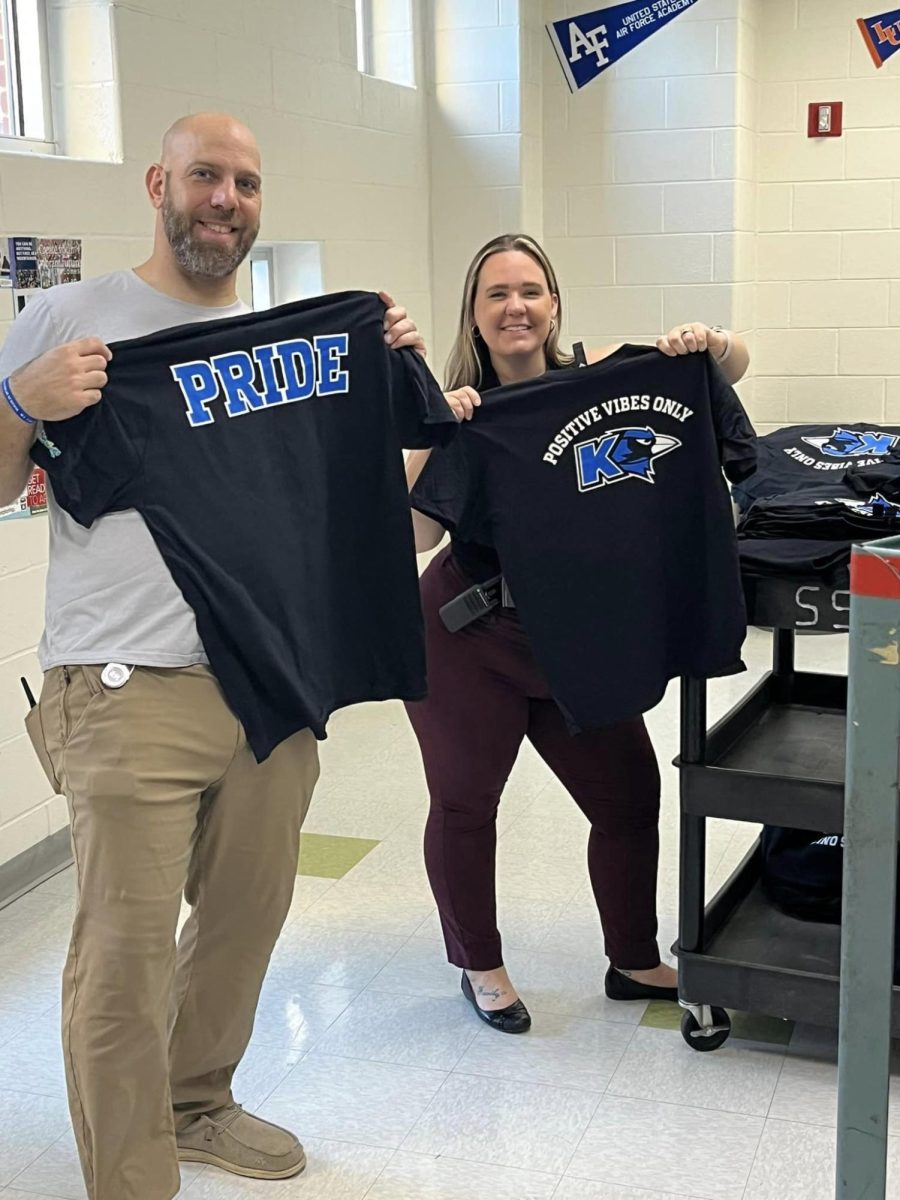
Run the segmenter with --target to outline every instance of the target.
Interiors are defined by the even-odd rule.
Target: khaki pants
[[[297,867],[300,829],[318,773],[316,743],[306,730],[279,745],[265,763],[257,764],[216,680],[205,666],[171,669],[137,668],[122,689],[103,688],[99,667],[75,666],[48,671],[39,704],[28,717],[29,734],[54,787],[69,799],[77,877],[77,910],[63,982],[63,1038],[70,1111],[90,1200],[170,1200],[180,1189],[174,1130],[197,1114],[231,1102],[231,1078],[248,1044],[263,977],[290,904]],[[175,931],[183,893],[193,908],[175,949]]]

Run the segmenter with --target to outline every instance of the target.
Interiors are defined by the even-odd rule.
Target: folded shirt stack
[[[737,527],[742,572],[747,579],[784,576],[830,582],[841,577],[848,567],[852,544],[900,534],[900,430],[857,423],[851,426],[797,426],[781,429],[760,439],[759,469],[735,490],[735,497],[742,511]]]

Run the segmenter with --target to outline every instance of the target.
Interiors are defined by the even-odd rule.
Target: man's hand
[[[416,325],[408,316],[406,309],[396,305],[392,297],[384,291],[378,293],[379,297],[387,307],[384,317],[385,343],[392,349],[397,349],[410,345],[424,358],[427,352],[424,340]]]
[[[113,354],[100,338],[91,337],[63,344],[39,356],[10,376],[10,385],[18,403],[30,416],[39,421],[59,421],[74,417],[84,409],[99,402],[107,380],[106,367]]]
[[[481,398],[476,390],[467,385],[452,391],[444,393],[445,399],[452,410],[458,421],[471,420],[475,410],[481,403]]]

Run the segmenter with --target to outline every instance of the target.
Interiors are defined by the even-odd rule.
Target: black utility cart
[[[679,935],[677,946],[683,1037],[695,1051],[717,1050],[730,1035],[731,1023],[725,1008],[837,1027],[839,1006],[840,926],[802,921],[780,913],[762,893],[760,851],[758,842],[707,906],[705,902],[706,818],[713,817],[833,833],[843,831],[847,678],[796,671],[794,660],[795,632],[847,632],[849,621],[849,593],[846,579],[833,586],[800,579],[768,579],[747,583],[748,622],[773,629],[773,669],[722,719],[706,730],[706,681],[681,680],[681,753],[676,762],[680,772],[681,830]],[[894,988],[893,1035],[900,1035],[900,988]]]

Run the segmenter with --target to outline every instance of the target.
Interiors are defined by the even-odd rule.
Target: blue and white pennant
[[[664,26],[695,4],[699,0],[655,0],[642,4],[636,0],[548,23],[546,27],[571,92],[579,90]]]

